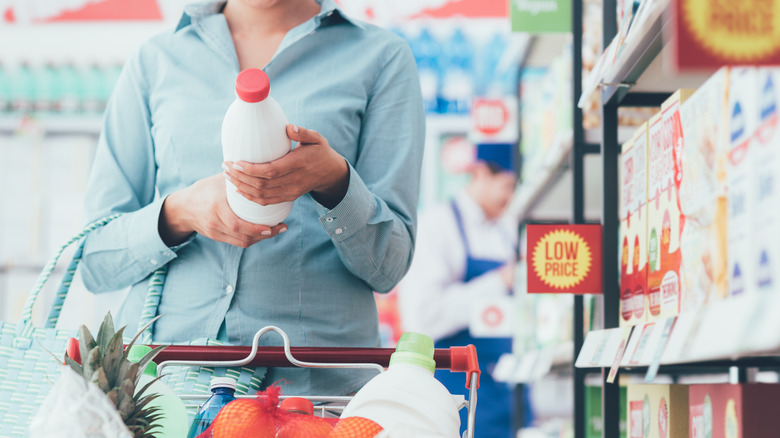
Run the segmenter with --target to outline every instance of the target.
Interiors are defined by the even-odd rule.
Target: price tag
[[[645,383],[652,383],[656,376],[657,375],[661,360],[669,338],[677,320],[677,317],[673,317],[668,319],[663,323],[661,333],[661,338],[654,353],[652,361],[647,371],[645,378]]]
[[[504,382],[510,382],[515,374],[516,369],[519,364],[518,357],[510,353],[506,353],[501,355],[491,374],[495,381]]]
[[[532,375],[533,370],[539,354],[539,350],[532,350],[522,355],[520,362],[516,369],[514,378],[513,380],[519,383],[525,383],[531,381]]]
[[[655,323],[647,323],[641,330],[637,344],[634,349],[628,362],[632,365],[639,365],[642,358],[646,350],[653,332],[654,326],[655,328]]]
[[[576,360],[575,366],[579,368],[585,368],[598,365],[598,362],[594,360],[596,352],[600,348],[603,337],[603,331],[591,331],[586,336],[579,354]]]
[[[607,379],[607,383],[614,383],[616,377],[618,372],[620,363],[623,357],[628,340],[632,331],[633,327],[626,327],[622,329],[620,342],[609,373]]]

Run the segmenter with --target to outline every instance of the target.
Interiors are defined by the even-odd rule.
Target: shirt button
[[[168,257],[166,256],[170,256],[170,252],[166,251],[164,251],[163,250],[162,255]]]
[[[156,265],[157,263],[158,262],[154,259],[149,259],[150,264],[152,265]]]
[[[230,295],[233,291],[234,290],[232,285],[228,285],[226,288],[226,294]]]
[[[327,219],[326,217],[326,222],[331,223],[335,220],[334,219],[333,217],[328,217]]]
[[[343,233],[343,229],[341,228],[339,228],[335,230],[335,234],[338,235],[342,234]]]

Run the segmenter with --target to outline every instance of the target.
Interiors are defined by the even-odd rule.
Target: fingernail
[[[227,172],[229,171],[229,167],[224,163],[223,162],[221,166],[223,170]]]
[[[279,230],[279,234],[283,233],[287,231],[287,228],[283,228]]]
[[[294,125],[294,132],[297,133],[299,132],[299,129],[297,125]]]
[[[223,173],[224,176],[227,181],[232,181],[232,180],[229,174],[227,173]]]
[[[233,168],[237,170],[242,171],[244,170],[243,167],[236,163],[234,163],[233,166]]]
[[[261,235],[265,236],[269,236],[273,233],[269,230],[265,230],[261,232]]]

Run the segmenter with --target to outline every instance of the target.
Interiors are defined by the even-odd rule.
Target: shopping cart
[[[379,348],[291,347],[289,338],[283,330],[274,326],[267,326],[258,331],[255,335],[251,346],[214,346],[170,345],[160,352],[156,358],[158,376],[163,374],[166,367],[171,366],[236,367],[289,367],[374,369],[379,373],[384,372],[389,363],[391,354],[396,350],[389,348]],[[459,403],[459,409],[468,409],[467,427],[463,435],[464,438],[474,438],[474,424],[480,373],[474,345],[444,349],[435,349],[434,356],[437,368],[466,373],[466,387],[469,391],[468,398],[456,396]],[[352,398],[351,396],[311,396],[303,396],[317,405],[317,413],[321,416],[325,416],[327,412],[340,412]],[[282,337],[283,347],[259,347],[260,338],[269,332],[274,332]],[[182,395],[183,402],[190,407],[203,404],[209,395]],[[253,395],[236,396],[242,398],[255,398]]]

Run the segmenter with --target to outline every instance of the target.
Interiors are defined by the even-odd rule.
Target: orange
[[[279,429],[275,438],[327,438],[333,429],[332,425],[322,418],[310,415],[292,414],[288,418],[290,421]]]
[[[264,404],[252,399],[239,399],[231,402],[222,408],[212,424],[212,428],[213,438],[274,438],[275,434],[275,423],[273,418],[269,413]]]
[[[348,417],[340,420],[328,437],[329,438],[373,438],[384,429],[381,426],[371,420],[361,417]]]

